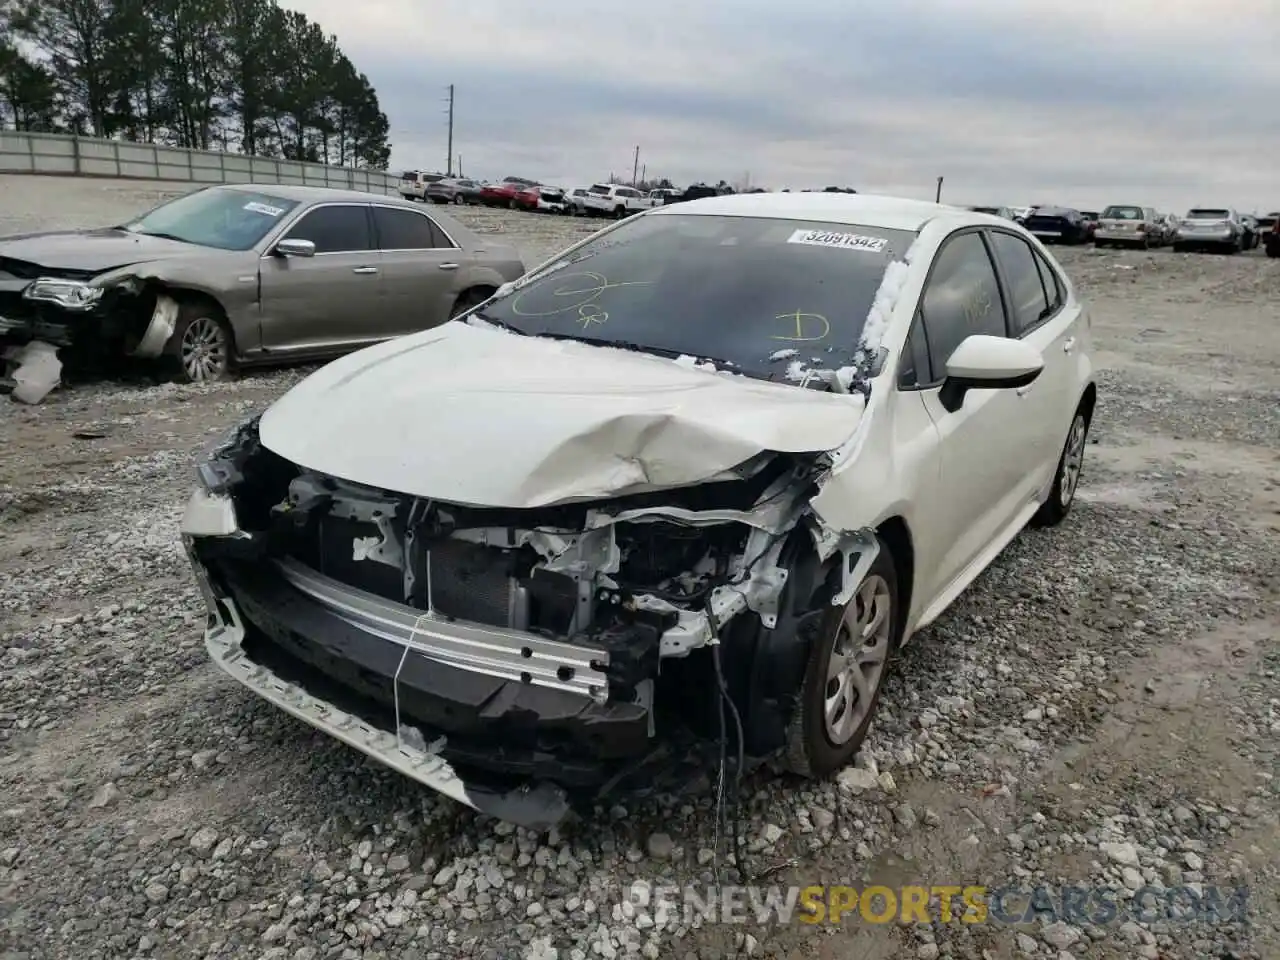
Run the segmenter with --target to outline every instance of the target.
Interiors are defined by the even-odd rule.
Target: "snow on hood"
[[[836,449],[854,433],[862,415],[863,397],[826,393],[697,369],[657,356],[521,335],[451,321],[434,329],[371,347],[330,363],[293,388],[263,414],[259,430],[263,444],[292,463],[345,480],[407,494],[478,506],[527,508],[648,491],[704,482],[766,450],[791,454]]]

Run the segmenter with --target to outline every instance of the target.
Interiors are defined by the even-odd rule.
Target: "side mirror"
[[[283,239],[276,244],[274,250],[275,254],[285,257],[299,257],[306,258],[315,257],[316,249],[314,242],[303,239]]]
[[[1044,360],[1040,353],[1023,341],[988,335],[971,335],[959,344],[946,363],[946,375],[939,394],[939,400],[947,411],[954,412],[962,406],[965,395],[970,389],[1003,389],[1024,387],[1035,381],[1044,368]]]

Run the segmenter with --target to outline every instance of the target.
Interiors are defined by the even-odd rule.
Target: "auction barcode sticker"
[[[881,252],[887,244],[886,239],[848,233],[801,229],[793,232],[787,242],[794,244],[814,245],[872,252]]]
[[[285,213],[284,209],[255,201],[250,201],[243,206],[245,210],[262,214],[273,217],[277,217]]]

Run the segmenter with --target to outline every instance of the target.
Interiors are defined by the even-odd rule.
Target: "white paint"
[[[284,209],[256,201],[251,201],[244,204],[243,209],[247,211],[259,213],[272,217],[279,217],[285,212]]]
[[[792,348],[779,350],[770,355],[768,359],[772,362],[794,359],[799,356],[799,350]]]
[[[876,253],[882,252],[887,243],[886,239],[851,233],[804,229],[800,229],[793,232],[786,242],[790,244],[808,245]]]
[[[532,507],[579,499],[594,499],[705,481],[764,451],[815,452],[836,448],[856,431],[863,407],[861,398],[805,390],[734,375],[711,374],[655,356],[573,342],[513,336],[467,324],[452,323],[357,352],[327,365],[295,387],[265,413],[260,425],[262,443],[286,459],[317,471],[362,484],[459,503],[503,507]]]

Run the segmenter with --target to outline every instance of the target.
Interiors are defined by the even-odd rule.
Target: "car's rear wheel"
[[[184,383],[211,382],[224,379],[232,372],[234,347],[230,329],[220,312],[213,304],[202,301],[181,303],[173,334],[170,340],[172,357],[176,362],[175,379]]]
[[[1040,527],[1054,526],[1062,522],[1069,512],[1074,501],[1082,471],[1091,413],[1082,405],[1076,412],[1061,453],[1050,495],[1032,518],[1032,525]]]
[[[456,300],[451,311],[451,319],[456,318],[487,300],[494,292],[489,288],[472,288],[461,293]]]
[[[459,193],[454,195],[453,200],[454,205],[463,205],[465,201],[462,194]]]
[[[834,607],[823,617],[811,651],[787,737],[787,764],[795,773],[810,777],[826,777],[851,763],[872,723],[897,636],[898,616],[898,587],[894,561],[885,542],[880,541],[878,556],[843,609]]]

